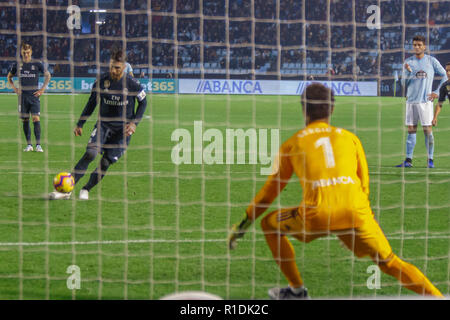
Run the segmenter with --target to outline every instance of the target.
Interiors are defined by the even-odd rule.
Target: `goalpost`
[[[257,220],[233,252],[228,250],[226,240],[230,226],[239,220],[248,204],[265,181],[280,144],[303,126],[298,97],[309,82],[320,81],[334,89],[338,103],[331,123],[359,135],[369,162],[372,209],[396,254],[422,270],[445,296],[449,294],[450,276],[449,162],[450,149],[445,144],[450,134],[444,105],[436,135],[436,169],[425,169],[423,138],[419,133],[413,171],[394,167],[404,159],[405,134],[404,121],[405,88],[401,84],[402,64],[411,55],[413,35],[420,34],[426,36],[428,52],[444,65],[450,61],[450,10],[446,0],[397,1],[377,0],[141,0],[51,0],[9,1],[0,1],[0,92],[2,127],[0,171],[6,182],[1,188],[0,245],[0,288],[1,299],[158,299],[177,293],[201,291],[223,299],[267,299],[267,288],[288,285],[269,252]],[[53,190],[52,179],[58,172],[71,171],[83,153],[97,117],[98,107],[85,125],[83,137],[74,137],[72,132],[99,72],[108,72],[110,50],[115,47],[125,48],[136,79],[147,91],[148,108],[125,154],[109,169],[104,179],[92,190],[89,201],[78,200],[78,193],[100,160],[94,161],[68,201],[49,201],[44,197]],[[417,298],[391,278],[383,275],[368,259],[358,259],[341,247],[337,237],[331,236],[306,244],[293,241],[298,267],[312,298]],[[5,79],[12,63],[21,61],[19,44],[29,42],[33,47],[33,61],[43,61],[53,76],[41,103],[43,154],[22,152],[24,141],[21,122],[17,115],[17,100]],[[294,178],[269,210],[298,205],[301,199],[298,181]]]

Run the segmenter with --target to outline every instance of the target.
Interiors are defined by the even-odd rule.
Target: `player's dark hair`
[[[24,42],[21,44],[21,49],[24,50],[31,50],[32,48],[31,44]]]
[[[126,61],[126,56],[124,52],[120,49],[116,49],[118,50],[113,50],[111,54],[111,60],[118,62],[122,62],[125,63]]]
[[[418,41],[422,42],[425,46],[426,42],[426,38],[424,36],[420,35],[416,35],[415,37],[414,35],[413,41]]]
[[[335,100],[333,91],[329,88],[320,83],[312,83],[305,89],[301,98],[302,107],[305,111],[305,114],[309,117],[310,121],[327,118],[331,115],[331,111]]]

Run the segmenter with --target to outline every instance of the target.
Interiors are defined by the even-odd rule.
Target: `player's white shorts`
[[[406,103],[406,117],[405,124],[408,126],[417,125],[420,119],[421,126],[431,126],[433,118],[433,102],[429,101],[424,103]]]

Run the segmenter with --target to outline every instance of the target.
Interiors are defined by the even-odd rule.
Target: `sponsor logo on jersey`
[[[312,181],[312,188],[315,189],[318,187],[325,187],[332,186],[340,184],[356,184],[350,176],[342,176],[340,177],[332,177],[334,178],[316,180]]]
[[[421,79],[426,79],[427,77],[427,73],[425,71],[421,70],[416,73],[416,78]]]

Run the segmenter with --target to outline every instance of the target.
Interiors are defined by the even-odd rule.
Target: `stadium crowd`
[[[17,31],[23,32],[21,39],[32,44],[34,58],[46,58],[55,76],[67,75],[69,61],[79,62],[75,67],[75,74],[81,76],[88,72],[95,72],[95,66],[108,61],[110,48],[126,45],[128,59],[138,73],[173,71],[177,67],[180,75],[203,72],[223,76],[228,72],[233,73],[265,75],[287,75],[291,77],[311,74],[317,77],[323,75],[390,76],[401,68],[401,63],[411,48],[411,38],[417,33],[428,35],[430,52],[450,49],[450,27],[439,27],[450,20],[450,11],[445,1],[430,3],[428,8],[425,2],[404,2],[400,0],[381,2],[382,29],[369,29],[364,25],[370,15],[366,8],[373,4],[371,0],[349,1],[327,0],[254,0],[254,9],[251,0],[229,0],[227,13],[224,0],[204,1],[201,9],[198,0],[177,0],[174,7],[174,1],[151,0],[152,17],[148,20],[147,1],[125,0],[125,14],[118,13],[122,1],[98,1],[99,5],[114,11],[103,13],[90,13],[87,6],[92,0],[71,1],[82,7],[82,28],[69,33],[65,22],[67,0],[19,0],[20,4],[35,5],[22,7],[18,18],[14,1],[2,0],[0,14],[0,56],[11,59],[0,62],[1,75],[5,77],[10,60],[17,57]],[[41,4],[45,1],[47,10],[44,14]],[[407,26],[398,26],[403,20]],[[229,20],[222,19],[228,13]],[[41,33],[45,28],[46,36]]]

